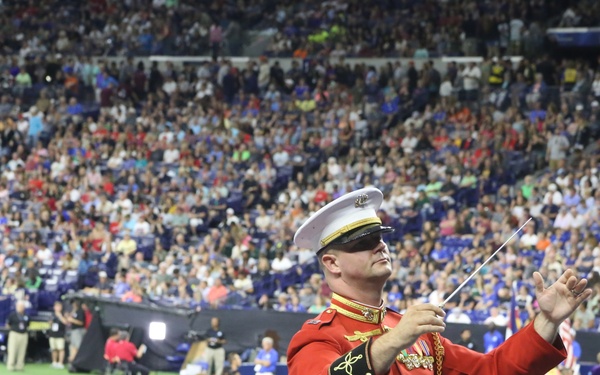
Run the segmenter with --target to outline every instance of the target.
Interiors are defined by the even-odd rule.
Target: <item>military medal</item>
[[[400,355],[398,355],[397,359],[400,363],[404,364],[408,371],[415,369],[422,368],[426,369],[433,370],[434,359],[432,356],[426,341],[424,340],[419,340],[409,349],[411,352],[410,354],[407,350],[403,350]]]

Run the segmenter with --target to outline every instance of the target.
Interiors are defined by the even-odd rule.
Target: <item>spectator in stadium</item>
[[[504,315],[500,313],[500,311],[498,307],[494,307],[490,308],[490,316],[485,319],[484,324],[489,325],[493,324],[496,327],[504,327],[506,326],[508,322],[508,318]]]
[[[477,373],[485,368],[497,366],[492,363],[505,351],[510,351],[510,359],[502,362],[504,372],[507,366],[522,366],[516,362],[530,363],[530,356],[537,357],[536,371],[547,371],[562,361],[566,352],[557,335],[559,325],[592,293],[586,288],[587,280],[579,280],[570,269],[552,286],[545,288],[543,279],[539,273],[534,274],[540,312],[536,318],[536,322],[523,329],[492,355],[487,356],[465,351],[439,337],[445,326],[443,319],[445,312],[437,306],[430,304],[421,304],[408,307],[403,316],[386,313],[381,304],[383,287],[392,272],[388,247],[382,239],[382,234],[392,230],[388,227],[383,227],[376,213],[382,203],[383,195],[378,189],[370,187],[349,193],[320,209],[303,224],[296,233],[294,240],[297,246],[309,248],[318,253],[327,280],[334,293],[331,308],[314,320],[307,322],[291,341],[288,350],[288,364],[291,375],[309,372],[345,373],[347,362],[351,360],[354,371],[384,373],[390,372],[390,366],[397,358],[401,361],[400,351],[410,348],[418,339],[419,345],[434,348],[446,344],[445,353],[451,350],[461,351],[456,363],[449,364],[451,356],[446,355],[444,362],[435,366],[449,366],[456,371]],[[353,342],[341,338],[344,332],[356,330],[365,332],[364,339]],[[387,333],[368,331],[375,324],[380,325],[384,320],[395,326]],[[520,344],[529,347],[536,341],[536,351],[529,350],[521,360],[517,359]],[[423,365],[435,360],[413,353]],[[336,332],[340,332],[340,340],[329,341]],[[413,357],[406,356],[405,366],[412,366],[408,359]],[[473,361],[465,361],[465,356],[472,356]],[[435,333],[430,336],[420,336],[425,333]],[[376,340],[369,338],[380,335]],[[397,373],[394,366],[391,373]],[[537,366],[546,366],[544,370]]]
[[[138,303],[143,303],[144,294],[143,290],[137,282],[131,284],[131,289],[123,294],[121,298],[122,303],[123,302]]]
[[[108,276],[106,272],[105,271],[102,271],[98,272],[98,282],[95,286],[99,294],[106,294],[104,295],[110,294],[113,289],[113,285],[111,281],[109,279],[108,281]]]
[[[69,324],[69,363],[72,363],[76,357],[86,332],[85,325],[85,313],[79,300],[73,299],[70,313],[66,317]]]
[[[126,230],[123,237],[118,243],[116,247],[116,253],[126,255],[124,256],[131,257],[136,252],[137,248],[137,244],[135,240],[131,236],[129,230]]]
[[[446,317],[446,322],[451,323],[469,324],[472,322],[470,317],[465,313],[463,312],[461,308],[458,307],[454,307]]]
[[[320,295],[314,295],[314,303],[313,303],[308,307],[307,312],[311,313],[312,314],[318,314],[324,311],[327,307],[324,301],[324,297]]]
[[[238,272],[237,278],[234,280],[233,286],[236,291],[240,292],[244,295],[250,295],[254,293],[254,288],[251,277],[248,271],[243,269]]]
[[[209,37],[210,45],[212,50],[212,54],[213,60],[217,59],[221,52],[222,45],[224,36],[222,27],[216,22],[212,22],[214,23],[210,26]]]
[[[463,81],[463,86],[465,98],[466,101],[474,101],[478,99],[479,94],[479,90],[481,79],[481,71],[479,67],[475,62],[471,62],[465,67],[463,71],[459,73]]]
[[[208,373],[210,374],[214,372],[215,375],[221,375],[223,371],[225,359],[225,350],[223,346],[226,342],[226,337],[220,326],[220,319],[217,317],[211,317],[211,327],[206,332],[207,343],[208,345],[206,349],[205,358],[209,365]]]
[[[535,312],[533,306],[533,298],[529,292],[527,285],[522,285],[519,289],[518,294],[515,298],[515,302],[517,306],[519,314],[523,324],[527,323],[535,316]],[[496,325],[502,326],[500,323]]]
[[[275,254],[275,259],[272,261],[271,265],[271,269],[276,273],[282,273],[287,271],[293,267],[293,264],[290,259],[286,256],[282,250],[278,250]]]
[[[63,305],[61,301],[54,301],[53,316],[49,323],[50,323],[50,329],[48,332],[49,342],[52,359],[52,367],[60,369],[64,368],[65,352],[66,345],[65,341],[66,333],[66,328],[69,323],[66,316],[63,313]]]
[[[23,371],[24,369],[26,355],[28,342],[28,334],[30,319],[25,310],[26,306],[24,301],[18,300],[15,304],[15,311],[11,312],[7,320],[7,325],[9,329],[7,348],[7,356],[6,363],[8,371]]]
[[[240,371],[239,370],[243,363],[243,362],[240,355],[239,354],[235,352],[231,352],[228,356],[228,360],[229,366],[224,369],[224,375],[240,375]]]
[[[578,309],[575,313],[573,319],[581,320],[581,328],[585,330],[593,329],[594,325],[594,319],[595,317],[592,311],[588,307],[588,301],[586,301],[580,305]]]
[[[479,351],[477,346],[475,342],[473,341],[471,331],[468,329],[464,329],[463,331],[462,329],[460,336],[460,340],[456,344],[461,345],[471,350],[475,351]]]
[[[568,139],[563,135],[558,127],[557,127],[551,135],[548,140],[547,148],[546,159],[549,163],[550,167],[552,171],[556,171],[560,168],[564,166],[564,164],[567,154],[570,145]]]
[[[225,285],[224,285],[223,281],[219,276],[213,280],[213,285],[209,287],[207,294],[207,299],[211,306],[217,307],[223,304],[225,299],[229,292],[229,288]]]
[[[27,273],[27,279],[25,282],[25,288],[30,291],[33,292],[38,290],[42,284],[43,280],[42,279],[38,274],[38,272],[34,269],[28,269],[26,273]]]
[[[270,337],[264,337],[261,342],[262,347],[257,354],[254,360],[255,368],[254,366],[254,371],[256,375],[262,374],[263,375],[271,375],[276,373],[276,368],[279,358],[277,351],[273,348],[274,340]]]
[[[497,328],[494,322],[492,320],[486,324],[489,330],[484,334],[483,340],[484,338],[484,352],[489,353],[500,346],[504,342],[504,338]]]

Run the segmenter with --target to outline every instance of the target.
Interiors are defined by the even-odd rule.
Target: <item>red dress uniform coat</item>
[[[298,333],[292,338],[288,350],[289,375],[375,375],[370,362],[370,346],[373,340],[398,324],[403,315],[390,310],[363,305],[334,294],[330,307],[314,319],[306,322]],[[530,324],[519,331],[498,348],[485,355],[455,344],[436,334],[422,335],[412,347],[402,352],[393,363],[388,373],[392,375],[403,374],[412,375],[463,374],[489,375],[494,374],[545,374],[566,358],[566,351],[560,337],[552,345],[541,338]],[[441,362],[441,373],[438,367]]]

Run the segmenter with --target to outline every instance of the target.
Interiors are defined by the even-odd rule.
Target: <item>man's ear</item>
[[[322,255],[321,261],[325,270],[334,275],[338,275],[342,272],[339,266],[337,257],[335,254],[331,253],[327,253],[327,254]]]

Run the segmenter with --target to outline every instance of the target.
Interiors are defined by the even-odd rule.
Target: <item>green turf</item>
[[[23,372],[13,372],[11,373],[7,371],[4,363],[0,363],[0,375],[9,374],[40,375],[65,375],[70,374],[67,369],[61,370],[52,368],[50,363],[46,364],[26,364]],[[150,375],[172,375],[175,373],[156,372],[152,371]],[[92,374],[100,374],[98,373],[89,373]]]

